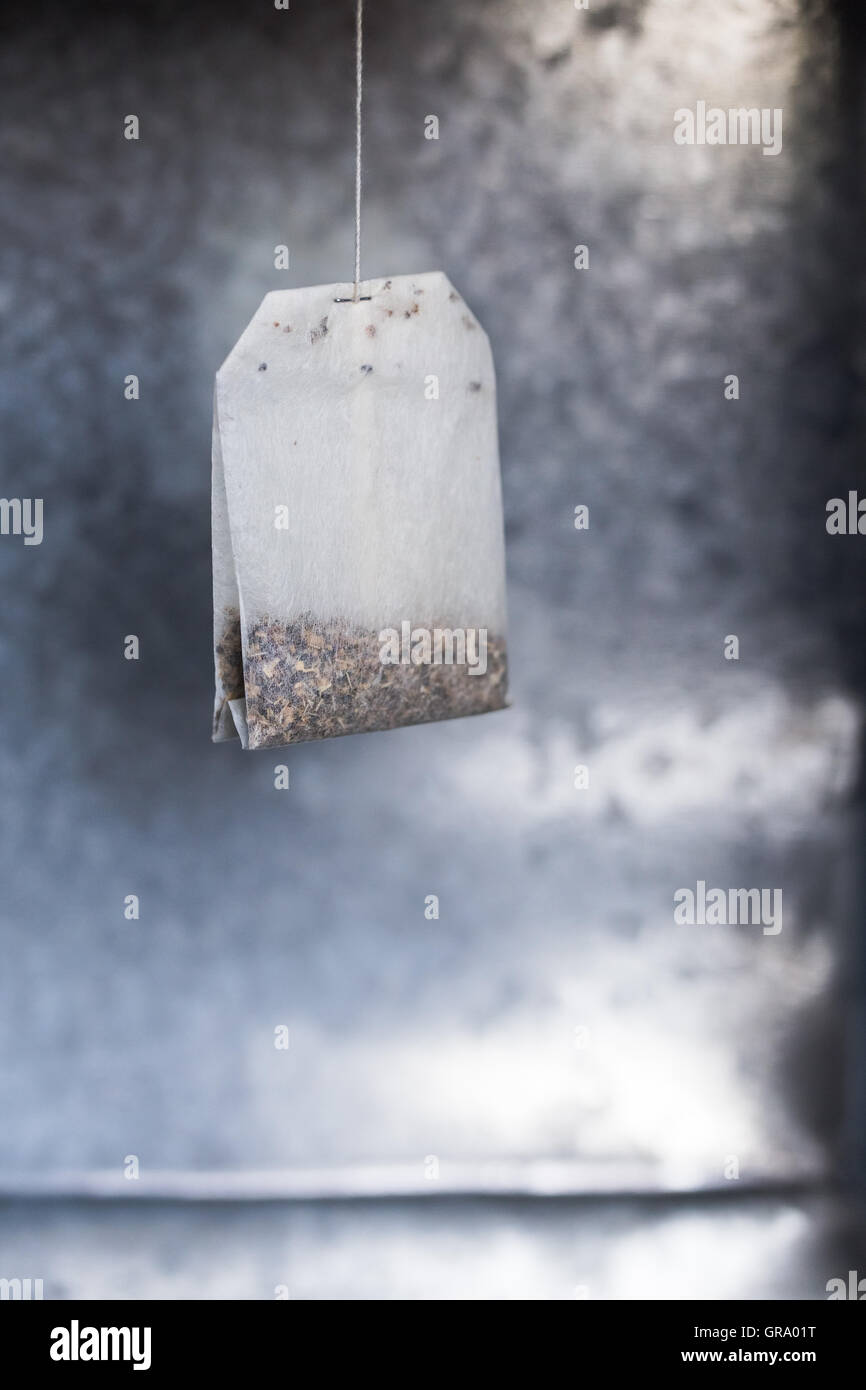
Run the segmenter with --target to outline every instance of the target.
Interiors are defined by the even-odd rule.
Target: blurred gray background
[[[300,746],[288,752],[291,790],[274,790],[274,756],[211,746],[209,459],[212,376],[268,290],[350,278],[353,234],[354,4],[293,1],[290,12],[236,3],[29,7],[9,25],[2,51],[2,494],[45,499],[43,545],[2,536],[2,974],[0,978],[0,1276],[44,1277],[46,1297],[271,1297],[277,1284],[310,1298],[824,1297],[825,1281],[866,1260],[858,1188],[863,1157],[860,739],[864,689],[863,538],[826,535],[825,501],[862,485],[862,22],[856,5],[783,0],[616,0],[405,4],[367,0],[363,274],[445,270],[489,332],[497,366],[508,558],[513,709],[479,719]],[[783,152],[673,144],[673,111],[696,103],[783,108]],[[784,929],[675,927],[672,894],[696,883],[783,889]],[[140,636],[141,660],[123,660],[125,634]],[[291,270],[273,270],[276,244],[290,245]],[[123,140],[126,114],[140,116],[141,140]],[[124,400],[126,374],[140,375],[141,400]],[[740,662],[722,659],[727,634],[740,637]],[[590,530],[573,529],[576,504],[590,505]],[[575,765],[590,767],[590,790],[574,790]],[[590,247],[589,270],[572,268],[576,244]],[[727,374],[740,376],[740,400],[723,399]],[[426,115],[439,116],[440,140],[424,140]],[[122,914],[130,893],[141,897],[139,922]],[[289,1051],[274,1049],[276,1026],[290,1028]],[[440,897],[439,921],[424,918],[429,893]]]

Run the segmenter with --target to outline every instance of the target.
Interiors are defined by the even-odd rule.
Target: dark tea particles
[[[223,699],[243,698],[244,692],[244,677],[240,614],[230,612],[223,615],[222,635],[217,641],[215,646],[217,683],[223,694]]]
[[[382,635],[333,622],[321,627],[309,618],[287,624],[275,619],[254,625],[247,633],[245,666],[247,738],[251,749],[466,716],[501,709],[506,705],[507,675],[505,643],[485,635],[484,665],[451,662],[382,661]],[[431,633],[446,631],[441,625],[430,628]]]

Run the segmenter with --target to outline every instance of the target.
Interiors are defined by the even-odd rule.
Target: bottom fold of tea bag
[[[292,621],[263,619],[248,627],[243,646],[243,699],[235,689],[227,689],[215,721],[215,739],[232,737],[231,723],[244,748],[255,749],[480,714],[508,707],[506,641],[482,628],[455,628],[437,624],[420,627],[404,621],[396,627],[370,631],[339,622],[322,622],[308,617]]]
[[[228,701],[228,706],[237,734],[244,749],[248,749],[249,743],[248,727],[246,709],[246,703],[244,699],[236,699]]]
[[[240,616],[236,609],[227,608],[215,619],[214,633],[216,695],[215,699],[212,738],[214,742],[234,741],[238,737],[245,748],[247,735],[242,645]]]
[[[213,742],[224,742],[239,739],[243,748],[247,749],[249,745],[248,728],[246,710],[246,700],[242,697],[231,699],[225,699],[215,712],[213,736]]]

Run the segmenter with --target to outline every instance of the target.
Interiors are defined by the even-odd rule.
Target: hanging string
[[[353,293],[350,298],[336,297],[335,302],[340,303],[370,300],[370,295],[360,295],[361,217],[362,174],[362,112],[363,66],[362,41],[363,33],[363,0],[356,0],[356,147],[355,170],[355,247]]]
[[[358,302],[360,295],[361,214],[362,166],[362,36],[363,0],[357,0],[356,11],[356,159],[355,182],[355,253],[353,302]]]

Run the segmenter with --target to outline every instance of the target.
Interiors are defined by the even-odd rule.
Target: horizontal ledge
[[[0,1173],[0,1199],[40,1198],[208,1201],[217,1202],[296,1201],[454,1197],[584,1197],[588,1198],[677,1197],[783,1192],[824,1183],[827,1174],[814,1170],[786,1173],[752,1172],[734,1181],[707,1176],[706,1170],[690,1172],[617,1162],[595,1163],[554,1160],[467,1162],[439,1161],[438,1176],[425,1176],[424,1163],[256,1170],[142,1170],[137,1178],[127,1178],[121,1170],[96,1170],[37,1173]]]

